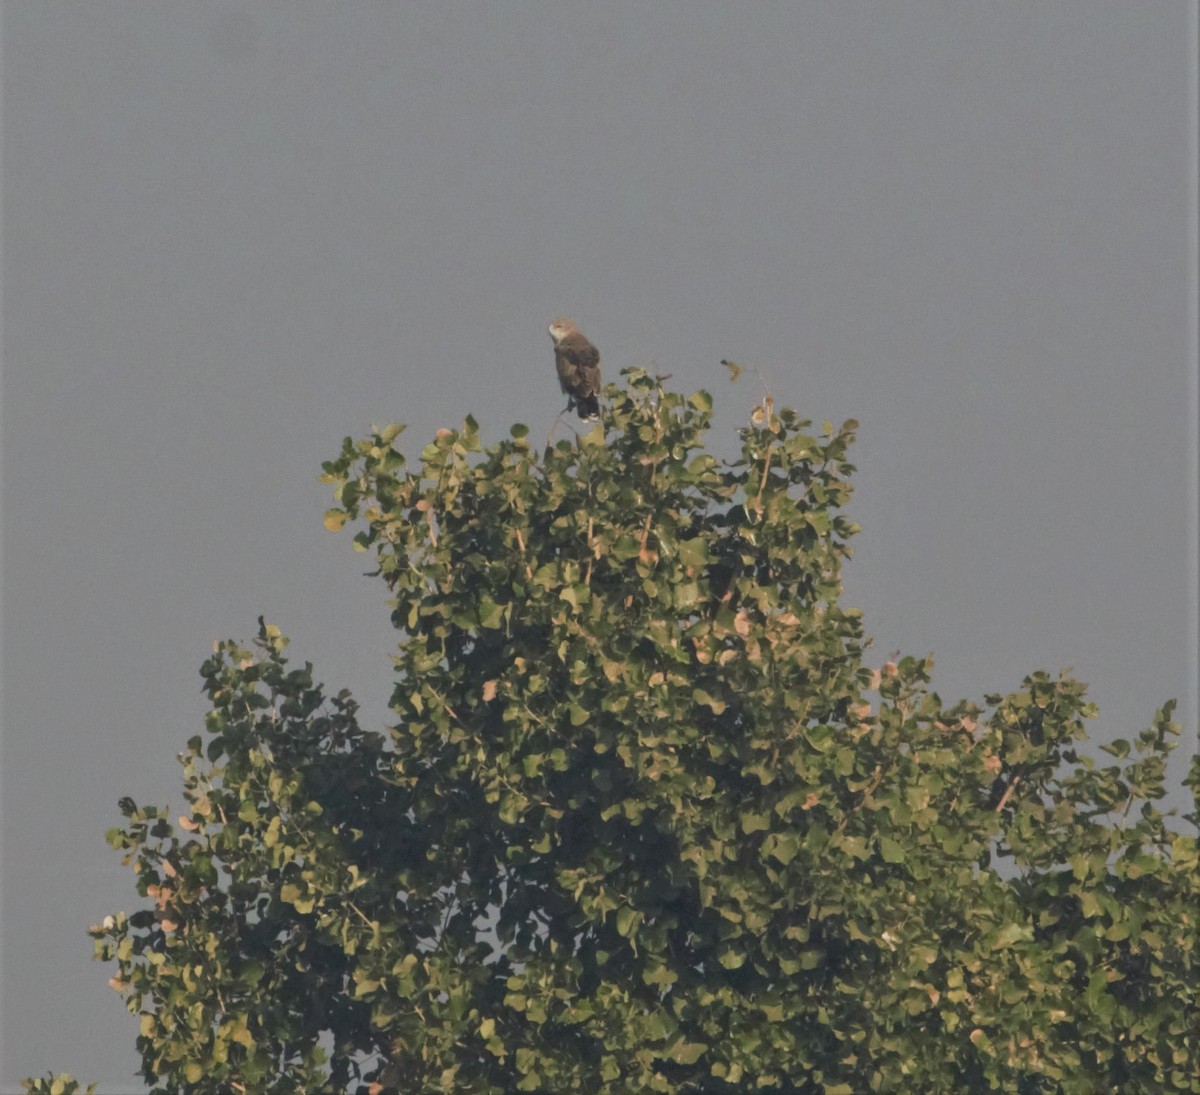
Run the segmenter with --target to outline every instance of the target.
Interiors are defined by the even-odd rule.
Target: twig
[[[466,725],[457,713],[453,710],[442,696],[432,689],[428,690],[434,695],[441,704],[446,712],[453,718],[461,724]]]
[[[649,531],[651,526],[652,515],[647,513],[640,539],[639,548],[639,556],[644,555]]]
[[[522,704],[524,710],[529,714],[531,718],[541,726],[545,726],[547,725],[546,721],[534,713],[527,704]]]
[[[769,442],[766,451],[766,457],[758,491],[755,501],[754,508],[761,509],[761,500],[765,487],[771,464],[773,453],[773,442]]]
[[[1000,813],[1007,804],[1015,789],[1020,782],[1022,778],[1020,774],[1015,774],[995,808],[995,813]]]
[[[515,533],[520,550],[524,558],[527,553],[525,541],[520,528],[515,528]],[[526,557],[524,560],[524,567],[526,576],[530,581],[533,578],[532,571]]]
[[[878,787],[882,780],[883,776],[883,770],[882,766],[876,766],[872,782],[864,792],[863,797],[864,803]]]

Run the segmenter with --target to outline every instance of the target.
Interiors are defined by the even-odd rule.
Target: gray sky
[[[136,1026],[105,982],[114,970],[91,962],[87,925],[140,900],[102,834],[119,821],[117,798],[180,806],[179,750],[201,724],[198,668],[217,637],[249,637],[264,613],[332,688],[350,686],[373,718],[385,720],[393,637],[383,591],[349,541],[321,528],[329,490],[314,479],[344,437],[398,419],[412,454],[440,427],[473,413],[493,440],[519,419],[541,437],[561,409],[546,324],[566,312],[601,349],[606,376],[651,361],[685,391],[707,386],[718,399],[714,445],[724,453],[758,393],[749,379],[730,387],[720,358],[759,366],[779,401],[814,419],[862,421],[852,516],[863,525],[845,599],[863,609],[879,662],[892,648],[936,657],[934,685],[946,700],[1015,688],[1026,671],[1074,666],[1101,707],[1099,738],[1136,733],[1165,698],[1180,697],[1185,727],[1196,723],[1195,7],[1184,2],[884,3],[251,3],[7,2],[3,8],[3,666],[0,1092],[27,1075],[67,1069],[108,1093],[136,1091]]]

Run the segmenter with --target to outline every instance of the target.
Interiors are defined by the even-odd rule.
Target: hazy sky
[[[141,900],[104,838],[122,796],[180,807],[178,752],[201,725],[198,667],[218,637],[250,637],[264,613],[332,688],[351,687],[372,717],[385,720],[393,642],[383,590],[349,542],[320,525],[331,496],[315,477],[346,436],[398,419],[408,452],[471,412],[493,440],[519,419],[542,437],[561,408],[546,323],[565,312],[600,346],[607,380],[624,365],[653,363],[685,391],[707,386],[718,399],[713,446],[726,453],[759,392],[749,380],[731,387],[719,359],[759,366],[779,401],[814,419],[862,421],[852,517],[862,524],[845,599],[863,609],[878,662],[893,648],[936,657],[934,685],[947,700],[1016,688],[1026,671],[1074,666],[1101,708],[1098,737],[1136,733],[1165,698],[1180,697],[1184,726],[1196,726],[1195,4],[1173,0],[1012,3],[810,2],[209,3],[13,0],[3,5],[3,666],[0,1092],[27,1075],[65,1069],[111,1093],[136,1091],[136,1027],[91,956],[87,925]]]

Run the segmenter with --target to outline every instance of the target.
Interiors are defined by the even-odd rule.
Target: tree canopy
[[[439,1091],[787,1091],[828,1095],[898,1092],[1200,1092],[1197,812],[1172,821],[1157,808],[1177,727],[1167,702],[1135,739],[1103,745],[1104,763],[1078,751],[1094,708],[1071,675],[1032,671],[1013,693],[946,705],[930,687],[931,659],[907,656],[869,665],[861,613],[840,604],[841,570],[857,528],[845,516],[856,422],[821,429],[765,398],[740,434],[741,456],[722,462],[703,449],[713,401],[702,391],[685,398],[636,368],[609,389],[601,426],[538,451],[522,426],[486,447],[473,420],[437,434],[412,467],[396,445],[399,425],[345,443],[322,477],[336,490],[326,527],[348,529],[386,587],[397,635],[391,728],[365,729],[347,691],[329,692],[285,658],[281,630],[263,622],[253,643],[221,642],[201,670],[211,711],[183,755],[184,815],[122,799],[125,824],[108,835],[135,870],[147,907],[110,917],[90,931],[137,1023],[143,1076],[159,1092]],[[1200,767],[1194,759],[1186,783],[1200,793]]]

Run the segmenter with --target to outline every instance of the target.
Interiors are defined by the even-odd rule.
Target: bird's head
[[[556,319],[550,324],[548,329],[551,336],[556,344],[569,334],[573,333],[577,333],[577,329],[573,321],[568,318],[562,317]]]

